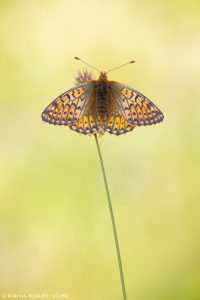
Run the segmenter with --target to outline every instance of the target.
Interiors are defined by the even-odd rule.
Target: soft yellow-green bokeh
[[[147,300],[200,300],[200,195],[199,191],[200,145],[199,137],[200,91],[200,1],[152,1],[146,0],[102,1],[0,0],[0,6],[0,142],[0,292],[5,293],[67,293],[70,300],[121,300],[122,296],[110,217],[94,138],[79,135],[65,127],[56,127],[42,122],[40,115],[43,109],[57,96],[74,85],[74,80],[77,70],[84,67],[82,63],[74,60],[73,56],[79,56],[98,68],[106,70],[134,59],[136,63],[109,74],[109,79],[125,83],[144,93],[164,112],[165,118],[163,123],[151,127],[137,128],[132,132],[120,137],[105,135],[100,141],[107,173],[116,218],[123,260],[128,299]]]

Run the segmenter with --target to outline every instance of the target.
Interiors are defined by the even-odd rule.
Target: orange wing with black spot
[[[100,128],[99,129],[99,125],[95,118],[95,116],[90,113],[88,113],[86,112],[81,118],[79,121],[69,126],[70,128],[71,129],[82,134],[88,135],[89,134],[93,134],[98,132]]]
[[[99,123],[92,114],[89,114],[85,113],[79,121],[71,125],[69,125],[70,129],[85,135],[93,134],[99,132],[101,135],[105,131],[111,134],[118,135],[124,134],[128,132],[133,130],[136,126],[131,124],[126,121],[122,115],[120,115],[120,111],[118,114],[114,114],[109,118],[107,123],[103,128],[99,126]]]
[[[87,108],[92,95],[94,91],[94,83],[91,81],[84,84],[75,87],[69,90],[58,97],[50,104],[47,107],[42,114],[42,120],[51,124],[58,125],[69,125],[75,123],[80,120]]]
[[[135,90],[130,87],[124,85],[117,82],[110,82],[110,86],[114,97],[117,101],[123,116],[128,123],[139,126],[146,125],[150,125],[158,123],[163,121],[164,116],[162,112],[158,108],[155,104],[154,104],[146,97],[139,92]]]
[[[133,130],[136,126],[127,122],[125,118],[123,116],[121,112],[122,111],[115,112],[114,111],[108,120],[108,121],[105,127],[105,131],[109,132],[110,134],[119,135],[124,134],[128,132]]]

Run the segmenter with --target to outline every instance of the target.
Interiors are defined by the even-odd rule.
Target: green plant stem
[[[102,170],[105,187],[109,206],[110,213],[112,224],[115,242],[116,249],[118,261],[119,270],[120,274],[121,283],[123,295],[123,299],[126,300],[127,300],[125,285],[124,277],[123,273],[122,262],[120,252],[119,241],[118,239],[116,226],[114,216],[111,199],[108,186],[105,170],[102,157],[100,148],[97,135],[95,134],[94,134],[97,147],[100,161],[101,166]]]

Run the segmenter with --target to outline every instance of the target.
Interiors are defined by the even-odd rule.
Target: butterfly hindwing
[[[119,135],[124,134],[128,132],[133,130],[136,126],[127,122],[125,118],[123,116],[120,110],[117,111],[112,113],[105,127],[105,131],[109,132],[110,134]]]
[[[139,92],[130,87],[124,85],[117,82],[111,82],[110,86],[114,97],[116,100],[120,108],[123,115],[127,122],[138,126],[155,124],[161,122],[164,117],[161,111],[146,97]]]
[[[85,135],[89,134],[93,134],[99,131],[99,126],[94,116],[90,113],[87,113],[87,111],[81,118],[79,121],[69,126],[70,128],[71,129],[82,134],[86,134]]]
[[[72,88],[55,99],[52,103],[48,105],[46,109],[43,111],[42,116],[43,121],[56,125],[67,125],[75,123],[81,118],[86,110],[92,94],[93,94],[93,87],[94,85],[92,81]]]

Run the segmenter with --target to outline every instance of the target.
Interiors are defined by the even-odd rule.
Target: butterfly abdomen
[[[99,120],[100,124],[104,125],[103,124],[108,120],[109,115],[110,99],[108,91],[107,82],[105,81],[99,81],[98,85],[97,86],[97,91],[96,108],[97,116]]]

